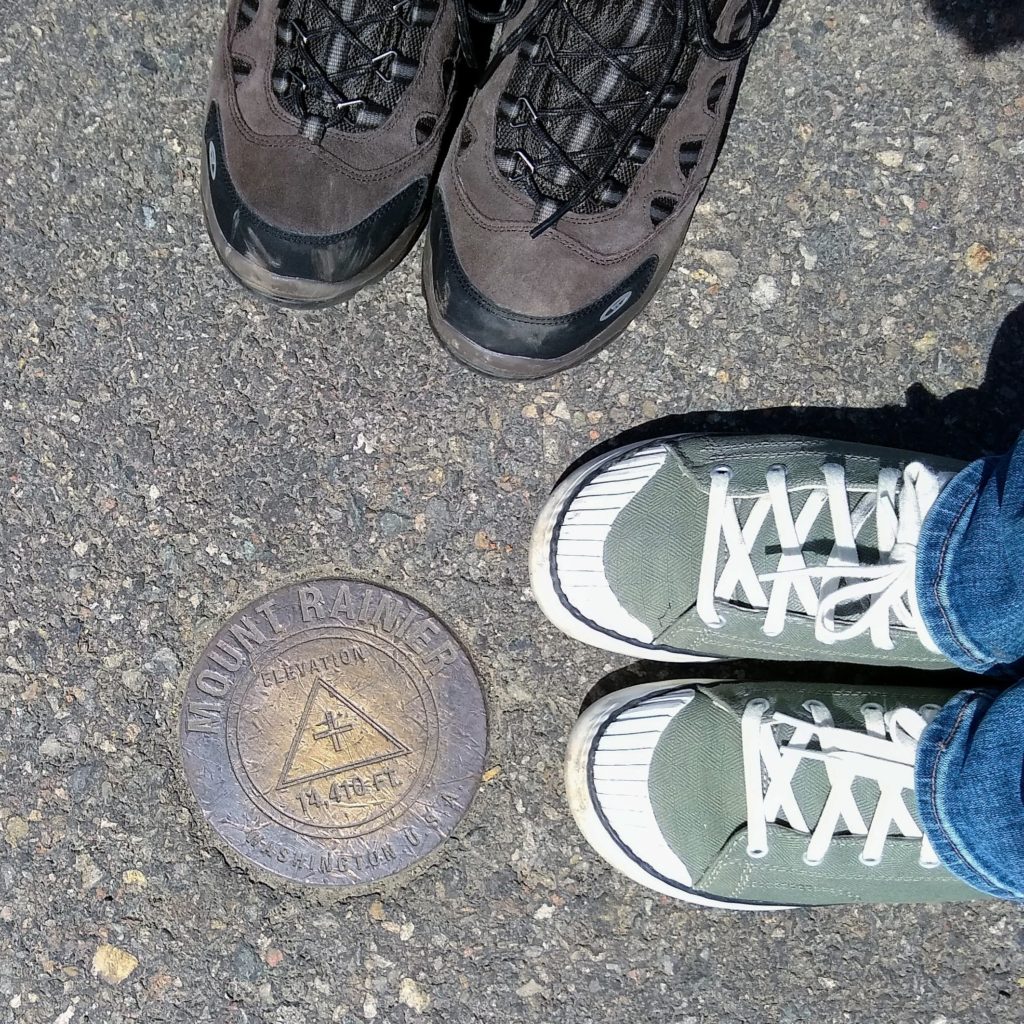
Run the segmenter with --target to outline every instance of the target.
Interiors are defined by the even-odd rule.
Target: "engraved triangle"
[[[410,749],[368,714],[322,678],[317,677],[308,696],[276,787],[280,790],[356,768],[378,763],[411,753]]]

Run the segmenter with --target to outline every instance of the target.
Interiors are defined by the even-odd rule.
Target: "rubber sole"
[[[593,801],[589,777],[590,756],[595,739],[602,726],[617,715],[622,709],[647,697],[680,688],[663,682],[633,686],[604,697],[586,709],[577,721],[569,736],[565,765],[565,779],[567,802],[578,827],[589,844],[610,866],[639,884],[660,893],[690,904],[708,908],[744,911],[775,911],[792,908],[785,905],[750,904],[718,899],[682,885],[675,885],[645,869],[643,865],[628,855],[609,831]],[[713,681],[687,681],[687,687],[698,685],[713,685]]]
[[[553,576],[552,557],[552,543],[563,513],[579,491],[594,477],[608,466],[638,449],[658,444],[656,439],[636,443],[613,450],[586,463],[565,477],[555,488],[539,515],[532,534],[529,555],[529,568],[532,592],[540,608],[551,622],[567,635],[584,643],[615,653],[641,658],[676,663],[699,663],[721,660],[714,656],[694,652],[670,651],[612,636],[592,626],[567,608],[560,595]]]
[[[394,243],[361,273],[343,282],[328,283],[278,275],[261,266],[229,244],[218,224],[212,206],[207,173],[204,160],[201,190],[204,216],[208,233],[220,260],[231,275],[250,292],[275,305],[302,310],[320,309],[346,301],[364,288],[376,283],[399,264],[410,251],[426,224],[428,209],[396,239]]]
[[[574,367],[594,356],[618,338],[654,297],[671,268],[671,263],[658,268],[639,302],[625,313],[610,322],[609,326],[584,345],[561,357],[550,359],[542,359],[504,354],[488,349],[459,331],[445,320],[437,305],[433,292],[432,248],[428,237],[424,252],[422,270],[422,289],[426,301],[429,325],[442,344],[459,363],[489,377],[514,380],[535,380],[544,378]]]

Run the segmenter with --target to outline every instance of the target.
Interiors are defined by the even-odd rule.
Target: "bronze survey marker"
[[[325,579],[288,586],[256,601],[233,616],[205,648],[191,675],[182,706],[180,732],[185,773],[206,819],[231,849],[259,867],[295,882],[332,886],[362,886],[407,868],[440,845],[463,816],[480,781],[486,747],[486,715],[480,686],[467,654],[442,623],[410,598],[376,586],[349,580]]]

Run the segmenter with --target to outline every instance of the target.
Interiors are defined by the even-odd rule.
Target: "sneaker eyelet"
[[[749,858],[754,859],[762,859],[767,856],[768,852],[769,852],[767,847],[760,848],[748,846],[746,851]]]
[[[805,865],[809,867],[816,867],[821,865],[824,859],[823,857],[815,859],[810,858],[806,852],[802,856],[802,860]]]
[[[862,852],[858,857],[859,862],[863,865],[869,867],[873,867],[877,866],[881,863],[882,859],[881,857],[873,858],[868,858]]]

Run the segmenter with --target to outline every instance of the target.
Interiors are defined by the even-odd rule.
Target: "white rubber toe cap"
[[[656,648],[651,628],[630,614],[619,602],[605,574],[605,544],[617,517],[661,468],[668,456],[668,450],[662,442],[644,442],[599,456],[577,469],[558,485],[540,513],[531,541],[530,566],[532,592],[543,612],[562,631],[576,639],[613,652],[668,661],[687,662],[712,660],[705,656]]]
[[[649,775],[654,752],[666,729],[678,714],[684,713],[696,695],[697,685],[712,685],[709,681],[696,680],[686,683],[652,683],[627,688],[599,700],[585,710],[570,733],[565,770],[568,803],[579,828],[593,849],[616,870],[642,885],[663,894],[695,905],[734,910],[768,910],[784,908],[716,898],[694,890],[691,872],[665,840],[655,816],[649,793]]]
[[[583,713],[570,735],[566,763],[566,781],[569,806],[586,840],[609,864],[639,883],[677,898],[681,891],[657,876],[661,875],[687,887],[691,882],[690,872],[667,845],[658,826],[649,796],[648,779],[653,753],[665,729],[694,696],[694,690],[661,683],[632,687],[599,700]],[[643,866],[640,861],[654,869],[657,875]]]

